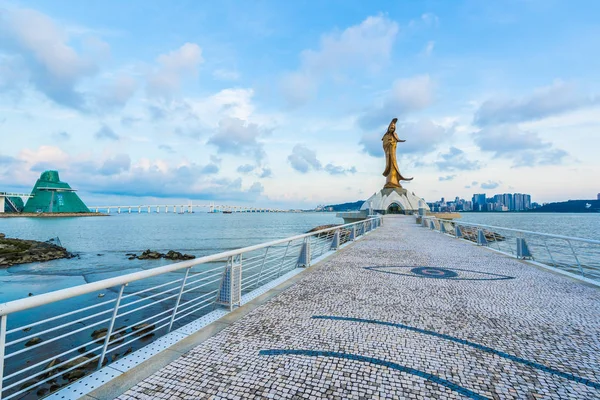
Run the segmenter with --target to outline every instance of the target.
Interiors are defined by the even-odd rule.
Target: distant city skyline
[[[452,200],[447,200],[443,196],[439,201],[429,202],[427,203],[432,211],[448,211],[452,212],[456,211],[491,212],[525,211],[537,208],[540,206],[537,202],[532,202],[532,198],[530,194],[516,193],[511,193],[495,194],[491,197],[487,197],[487,193],[477,193],[472,195],[471,200],[466,200],[457,196]]]
[[[0,0],[0,191],[29,192],[43,170],[58,170],[87,204],[215,202],[282,208],[307,208],[368,198],[385,185],[382,137],[391,118],[398,117],[397,134],[407,142],[397,144],[398,163],[402,174],[415,179],[402,185],[429,202],[449,194],[467,199],[475,192],[530,193],[540,202],[594,198],[598,192],[600,109],[599,54],[593,51],[600,36],[600,2],[590,0],[577,3],[543,1],[367,2],[358,0],[318,2],[244,1],[167,3],[153,0],[86,2],[81,3],[34,0]]]

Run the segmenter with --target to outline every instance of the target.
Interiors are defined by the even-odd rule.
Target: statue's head
[[[396,123],[398,119],[397,118],[393,118],[391,122],[388,127],[388,132],[394,132],[396,128]]]

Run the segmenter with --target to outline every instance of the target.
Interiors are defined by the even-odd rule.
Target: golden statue
[[[386,183],[384,188],[403,188],[400,184],[400,180],[409,181],[414,178],[404,178],[401,174],[398,167],[396,159],[396,147],[398,142],[406,142],[403,140],[399,139],[396,133],[396,126],[397,118],[394,118],[389,125],[387,131],[382,138],[386,161],[386,168],[382,175],[386,177]]]

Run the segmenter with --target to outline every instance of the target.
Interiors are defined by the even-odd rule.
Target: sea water
[[[129,260],[126,254],[131,253],[141,254],[144,250],[149,249],[165,253],[170,249],[199,257],[301,234],[319,225],[344,223],[332,213],[192,213],[178,214],[174,213],[132,214],[126,213],[107,216],[68,218],[14,218],[0,219],[0,231],[10,237],[43,241],[58,237],[65,248],[80,257],[71,259],[65,259],[11,266],[0,270],[0,303],[26,297],[31,293],[35,295],[172,263],[168,260]]]

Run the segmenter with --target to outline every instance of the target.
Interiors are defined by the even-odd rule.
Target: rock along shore
[[[170,260],[188,260],[197,258],[193,255],[187,254],[182,254],[181,252],[170,250],[165,254],[157,251],[152,251],[148,249],[138,256],[133,253],[126,253],[130,260],[136,259],[143,260],[154,259],[158,259],[162,258]]]
[[[5,235],[0,233],[0,267],[6,267],[14,265],[35,262],[42,262],[57,259],[76,257],[64,248],[50,243],[31,240],[25,240],[13,238],[6,238]]]

